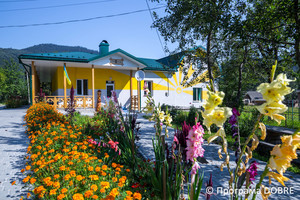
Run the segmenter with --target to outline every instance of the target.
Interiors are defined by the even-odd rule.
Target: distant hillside
[[[40,45],[35,45],[27,48],[21,49],[4,48],[0,48],[0,66],[2,66],[3,65],[5,60],[9,60],[12,59],[18,62],[18,56],[21,54],[41,53],[45,53],[62,52],[83,52],[97,54],[99,52],[78,46],[68,46],[52,44],[38,44]]]

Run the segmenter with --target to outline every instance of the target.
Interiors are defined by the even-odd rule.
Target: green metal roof
[[[154,59],[144,58],[137,58],[142,61],[146,64],[147,67],[143,69],[146,70],[161,71],[168,71],[172,70],[171,68],[166,65],[163,64]]]
[[[23,54],[19,56],[19,58],[24,59],[28,59],[47,60],[60,61],[79,62],[84,62],[88,63],[90,59],[98,55],[89,53],[81,52],[59,52],[57,53],[48,53],[30,54]]]

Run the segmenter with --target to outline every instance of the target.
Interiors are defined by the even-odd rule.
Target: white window
[[[114,81],[106,81],[106,85],[107,97],[111,97],[111,91],[114,91]]]
[[[146,89],[146,87],[149,91],[152,97],[153,95],[153,81],[144,81],[144,89]],[[144,90],[144,96],[147,96],[147,94]]]
[[[202,101],[202,88],[193,88],[193,101]]]
[[[76,83],[77,85],[77,95],[88,95],[88,80],[86,79],[77,79]]]

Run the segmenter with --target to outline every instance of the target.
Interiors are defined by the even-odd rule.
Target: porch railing
[[[75,108],[93,108],[93,97],[91,96],[75,96],[74,98],[75,104]],[[64,102],[64,96],[46,96],[45,100],[44,101],[49,104],[54,106],[56,108],[64,108],[68,106],[70,101],[70,99],[71,98],[67,97],[67,104],[65,107]],[[38,96],[36,96],[35,101],[36,102],[37,102]]]

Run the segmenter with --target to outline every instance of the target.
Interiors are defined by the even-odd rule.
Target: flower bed
[[[96,152],[101,151],[96,146],[88,142],[92,137],[82,134],[82,127],[71,126],[64,116],[56,111],[50,105],[43,103],[38,103],[28,109],[25,119],[27,124],[27,131],[30,139],[30,143],[27,153],[29,153],[27,165],[22,171],[27,173],[27,177],[22,182],[29,183],[34,186],[33,195],[41,199],[99,199],[141,199],[142,195],[138,192],[132,190],[127,177],[130,176],[130,169],[123,165],[117,163],[107,164],[108,154],[104,152],[104,158],[98,158]]]

